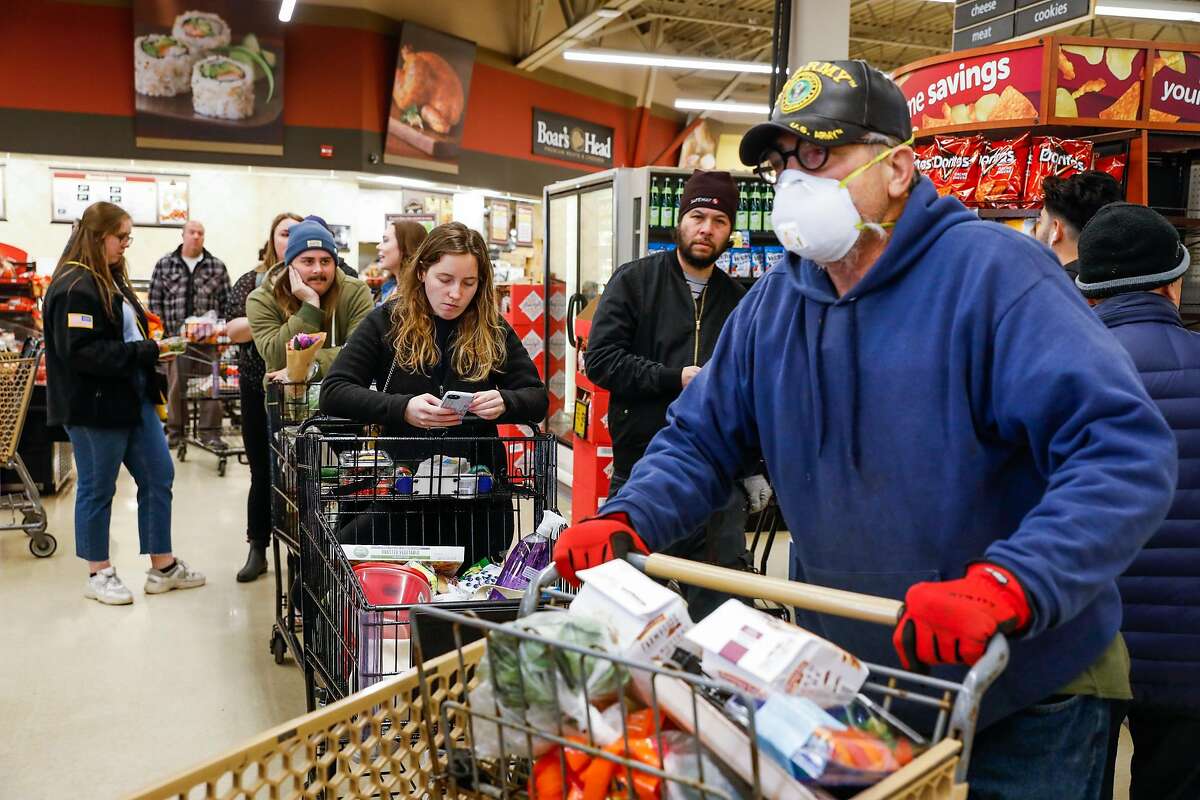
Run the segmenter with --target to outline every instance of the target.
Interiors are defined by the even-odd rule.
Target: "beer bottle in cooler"
[[[735,229],[741,231],[749,230],[749,204],[745,182],[738,182],[738,204],[736,214]]]
[[[650,187],[648,214],[648,227],[653,229],[659,227],[660,223],[660,191],[657,177],[651,176]]]
[[[762,231],[773,232],[773,225],[771,217],[773,210],[773,203],[774,191],[768,188],[763,191],[762,204]]]
[[[673,228],[677,226],[682,215],[681,210],[685,181],[682,176],[677,178],[674,194],[673,213],[671,227]]]

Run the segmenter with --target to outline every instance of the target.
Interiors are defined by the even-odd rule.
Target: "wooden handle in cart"
[[[628,560],[648,575],[665,580],[676,580],[686,584],[751,598],[767,600],[802,609],[894,627],[901,615],[902,603],[895,600],[825,587],[716,566],[711,564],[660,554],[645,556],[630,553]]]

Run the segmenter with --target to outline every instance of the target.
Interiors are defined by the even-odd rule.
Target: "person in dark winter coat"
[[[742,140],[740,158],[775,183],[772,227],[789,253],[751,289],[727,323],[709,364],[670,408],[667,423],[602,517],[567,528],[555,543],[555,564],[569,580],[575,570],[633,549],[660,550],[694,528],[725,494],[746,451],[761,447],[791,539],[792,579],[905,601],[890,638],[876,626],[804,612],[800,623],[871,663],[932,666],[934,675],[962,680],[967,665],[979,664],[999,634],[1008,640],[1009,663],[983,697],[967,775],[973,797],[1032,800],[1101,798],[1112,702],[1130,695],[1117,580],[1161,523],[1170,505],[1176,478],[1175,441],[1123,349],[1096,318],[1047,248],[1017,231],[979,218],[915,171],[908,101],[893,81],[861,60],[805,63],[785,83],[770,121],[752,127]]]
[[[714,264],[730,245],[733,221],[738,205],[738,188],[728,172],[695,172],[688,180],[682,193],[674,250],[659,252],[621,266],[606,286],[594,316],[586,354],[586,374],[596,385],[611,392],[609,419],[613,440],[613,474],[608,496],[616,496],[657,432],[666,426],[667,409],[710,359],[724,324],[746,292],[744,288]],[[746,492],[740,485],[730,493],[728,502],[700,527],[666,551],[673,555],[740,569],[747,567],[745,530],[748,510]],[[684,588],[693,621],[707,616],[730,595],[689,586]],[[754,482],[767,485],[760,476]]]
[[[495,300],[492,266],[482,236],[458,222],[436,227],[419,246],[409,269],[403,271],[396,298],[370,313],[341,350],[322,385],[320,403],[323,413],[381,426],[385,436],[412,438],[382,443],[392,458],[421,475],[421,462],[437,462],[443,457],[466,458],[473,467],[484,466],[500,478],[506,461],[498,441],[439,443],[444,437],[495,439],[498,423],[535,424],[545,417],[549,403],[546,389],[521,341],[500,315]],[[413,504],[410,513],[392,504],[386,512],[377,504],[339,533],[344,542],[387,544],[433,544],[465,546],[467,564],[507,549],[513,528],[513,510],[509,501],[453,501]],[[465,417],[442,406],[442,399],[449,390],[472,395]]]
[[[249,546],[247,561],[237,574],[237,582],[250,582],[267,571],[266,551],[271,535],[271,498],[270,461],[271,457],[264,380],[267,366],[255,345],[246,310],[247,299],[252,292],[264,283],[272,269],[284,261],[291,228],[301,221],[299,215],[281,212],[272,222],[266,242],[261,251],[258,265],[241,276],[233,285],[228,306],[225,312],[227,337],[237,345],[242,440],[251,475],[247,501],[247,539]]]
[[[132,222],[127,212],[112,203],[100,202],[88,207],[52,278],[44,301],[49,425],[64,425],[73,446],[77,475],[75,510],[76,555],[88,562],[89,574],[84,596],[112,606],[133,603],[132,594],[118,576],[108,556],[111,512],[120,466],[124,463],[137,484],[140,552],[151,558],[144,592],[151,594],[203,585],[206,577],[172,555],[171,524],[173,465],[156,408],[164,399],[155,367],[166,351],[148,336],[147,314],[130,286],[124,253],[131,241]]]
[[[1102,321],[1132,357],[1150,395],[1174,432],[1178,448],[1179,476],[1173,503],[1163,524],[1118,582],[1123,604],[1122,630],[1130,651],[1133,700],[1127,712],[1134,749],[1131,767],[1130,800],[1178,800],[1200,797],[1200,766],[1194,750],[1200,738],[1200,551],[1200,335],[1184,328],[1179,312],[1183,279],[1191,260],[1175,229],[1159,213],[1143,206],[1119,203],[1102,208],[1080,234],[1078,286]]]

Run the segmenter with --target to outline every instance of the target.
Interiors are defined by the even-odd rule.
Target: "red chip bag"
[[[1090,169],[1093,155],[1093,145],[1091,141],[1063,139],[1056,137],[1034,137],[1025,190],[1023,206],[1028,207],[1040,207],[1044,198],[1042,186],[1045,178],[1051,175],[1064,178]]]
[[[914,147],[914,160],[916,169],[923,174],[930,175],[932,171],[933,156],[936,154],[936,145],[932,142],[925,145],[919,145]]]
[[[982,136],[957,137],[947,136],[937,136],[934,140],[934,152],[929,174],[940,196],[954,196],[966,205],[975,205],[975,193],[979,178],[979,164],[985,141]]]
[[[1096,156],[1093,169],[1110,175],[1119,182],[1122,182],[1126,167],[1127,160],[1125,154],[1115,154],[1106,156]]]
[[[1029,133],[1024,133],[1018,137],[986,143],[980,158],[980,175],[975,197],[977,205],[992,208],[1012,208],[1017,206],[1022,199],[1029,156]]]

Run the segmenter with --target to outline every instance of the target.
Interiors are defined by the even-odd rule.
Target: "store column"
[[[836,60],[848,58],[850,29],[850,0],[793,0],[792,7],[789,48],[788,71],[793,71],[801,64],[811,60]]]

